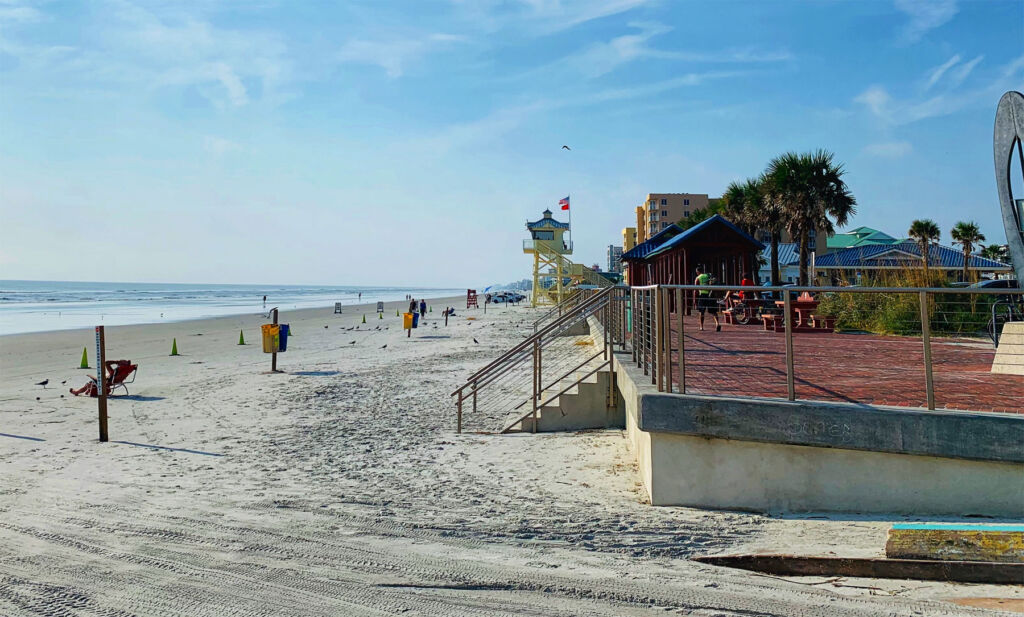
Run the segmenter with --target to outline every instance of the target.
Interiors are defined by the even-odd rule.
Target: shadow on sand
[[[207,456],[220,457],[225,456],[222,454],[202,451],[182,448],[175,448],[157,445],[137,443],[124,441],[113,440],[109,443],[114,443],[154,449],[203,455]]]

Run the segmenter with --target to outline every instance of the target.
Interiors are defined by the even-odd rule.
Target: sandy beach
[[[96,400],[68,395],[92,371],[77,369],[84,346],[95,364],[92,330],[0,336],[0,615],[206,616],[239,615],[646,615],[651,614],[832,616],[993,614],[949,602],[954,597],[1024,598],[1023,588],[906,581],[821,578],[784,579],[690,562],[693,555],[759,552],[881,557],[888,527],[899,518],[786,516],[649,506],[644,501],[627,442],[619,430],[535,435],[495,435],[499,418],[467,417],[467,432],[457,436],[450,393],[469,374],[526,334],[538,312],[521,306],[457,312],[446,328],[440,312],[445,305],[464,306],[464,298],[430,300],[433,311],[409,339],[395,314],[408,303],[388,302],[380,320],[372,305],[281,312],[294,333],[274,375],[258,341],[259,315],[107,328],[107,359],[127,358],[141,365],[130,395],[110,400],[110,444],[97,442]],[[181,356],[168,356],[174,338]],[[237,346],[240,329],[248,345]]]

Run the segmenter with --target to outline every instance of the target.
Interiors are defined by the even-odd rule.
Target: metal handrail
[[[669,289],[724,291],[811,292],[816,293],[917,293],[924,292],[932,294],[943,293],[950,293],[988,295],[1024,295],[1024,289],[1001,288],[997,289],[962,287],[873,287],[869,286],[861,287],[788,286],[751,286],[729,285],[692,285],[666,284],[662,285],[636,286],[631,289],[644,290],[661,288]]]
[[[633,360],[661,391],[672,392],[677,383],[680,393],[686,394],[685,357],[682,316],[687,304],[683,299],[683,292],[727,291],[732,292],[781,292],[781,299],[785,340],[787,399],[796,400],[793,340],[795,332],[795,304],[799,301],[796,296],[805,292],[835,296],[859,294],[903,294],[918,297],[914,312],[920,320],[920,338],[922,346],[926,401],[927,408],[933,410],[936,406],[932,356],[933,300],[940,297],[956,295],[973,304],[978,296],[1013,298],[1009,303],[1020,303],[1024,298],[1024,289],[964,287],[866,287],[698,285],[665,284],[631,287],[633,302],[632,325],[633,338],[632,342]],[[674,301],[679,320],[678,359],[672,360],[672,319],[668,312]],[[679,366],[679,381],[673,378],[673,366]],[[995,322],[995,308],[1001,304],[998,300],[992,307],[993,315],[990,324]]]
[[[523,350],[534,342],[577,315],[576,313],[590,307],[601,299],[610,295],[615,287],[605,289],[585,300],[577,307],[518,344],[469,377],[467,383],[452,392],[451,396],[456,395],[496,365],[501,363],[516,353]]]

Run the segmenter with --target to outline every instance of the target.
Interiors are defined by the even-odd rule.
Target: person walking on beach
[[[360,291],[358,294],[358,301],[361,302],[361,295],[362,295]]]
[[[263,305],[265,308],[266,304],[267,297],[265,294],[263,297]]]
[[[410,301],[408,313],[412,314],[417,312],[417,307],[416,302],[414,298],[411,298]]]
[[[427,311],[427,305],[424,298],[420,300],[419,307],[419,311],[421,315],[421,319],[425,319]]]
[[[709,312],[713,317],[716,324],[716,332],[721,331],[721,327],[718,316],[718,307],[717,300],[712,295],[711,290],[702,290],[698,292],[697,307],[699,314],[699,329],[703,332],[704,326],[705,312]],[[696,269],[697,275],[695,281],[695,285],[702,286],[712,285],[713,281],[711,275],[703,272],[703,268],[699,266]]]

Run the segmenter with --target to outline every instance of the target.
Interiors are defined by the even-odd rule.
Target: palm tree
[[[973,222],[966,222],[960,221],[951,229],[951,235],[954,242],[962,247],[964,257],[964,261],[962,275],[962,280],[966,282],[968,279],[968,274],[969,260],[975,246],[986,240],[985,236],[981,233],[977,224]]]
[[[1005,261],[1007,258],[1003,246],[998,244],[991,244],[986,246],[980,251],[980,255],[985,258],[997,261]]]
[[[754,235],[759,231],[764,231],[769,235],[771,248],[771,285],[779,285],[781,280],[778,254],[783,226],[781,212],[777,205],[768,201],[765,197],[762,179],[749,178],[743,183],[731,182],[723,195],[724,213],[727,218],[749,234]]]
[[[940,238],[940,230],[938,225],[933,221],[929,219],[921,219],[913,221],[908,231],[908,236],[916,241],[921,249],[925,283],[928,287],[930,279],[928,271],[929,251],[931,244]]]
[[[836,226],[843,226],[855,212],[856,200],[842,178],[845,173],[842,165],[834,162],[834,154],[825,150],[818,150],[804,154],[786,153],[771,160],[765,173],[768,198],[780,206],[789,234],[799,243],[799,280],[802,285],[808,284],[808,269],[810,257],[810,237],[812,232],[822,232],[825,237],[832,236]]]

